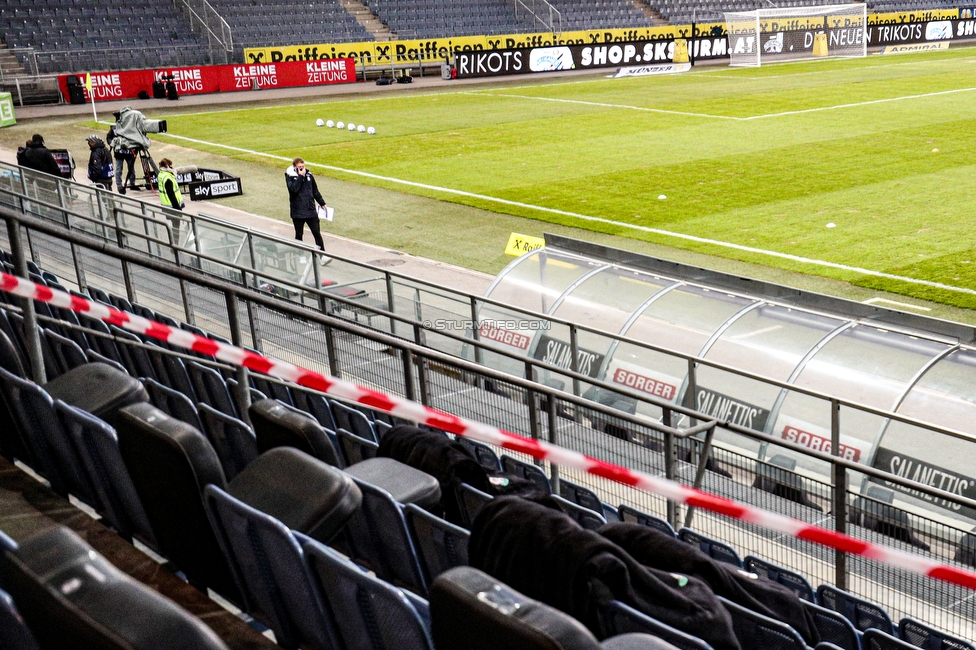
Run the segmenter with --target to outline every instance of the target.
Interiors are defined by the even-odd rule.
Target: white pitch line
[[[637,106],[575,100],[536,96],[532,96],[495,92],[497,93],[478,93],[483,96],[486,95],[491,96],[526,99],[593,106],[641,111],[665,114],[737,121],[741,121],[749,118],[679,111]]]
[[[626,229],[710,245],[807,264],[926,286],[948,291],[976,295],[976,290],[851,266],[716,240],[567,211],[524,203],[456,189],[443,187],[324,164],[306,161],[306,165],[372,179],[505,205],[574,218],[593,223],[600,223]],[[288,157],[166,133],[158,135],[262,157],[291,162]]]
[[[873,100],[837,105],[766,114],[753,116],[739,119],[746,121],[801,114],[857,107],[906,100],[924,98],[966,92],[976,91],[976,87],[969,88],[955,89],[928,93]]]

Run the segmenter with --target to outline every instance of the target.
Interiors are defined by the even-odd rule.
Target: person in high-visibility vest
[[[159,163],[159,170],[157,176],[157,182],[160,201],[162,206],[182,211],[184,207],[184,203],[177,178],[173,168],[173,164],[171,160],[167,158],[163,158]],[[182,219],[176,217],[166,216],[171,223],[176,234],[179,233]]]
[[[177,178],[173,168],[173,164],[171,160],[167,158],[163,158],[159,163],[159,171],[157,177],[158,188],[161,205],[182,211],[184,207],[184,203]]]

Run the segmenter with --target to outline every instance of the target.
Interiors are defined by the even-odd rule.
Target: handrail
[[[550,3],[546,0],[527,0],[533,4],[532,8],[523,0],[515,0],[515,8],[516,18],[518,14],[519,5],[546,29],[557,35],[562,33],[562,14]],[[542,11],[538,12],[533,8],[536,3],[542,4]],[[539,13],[548,14],[548,22],[546,22],[545,17],[539,15]]]
[[[621,411],[528,379],[508,374],[399,338],[332,316],[307,309],[220,279],[185,268],[138,251],[111,246],[106,240],[60,227],[47,220],[19,213],[0,203],[0,218],[14,221],[23,226],[128,262],[226,294],[299,318],[363,337],[396,349],[402,349],[418,357],[508,384],[549,398],[554,402],[558,400],[660,433],[686,439],[687,431]],[[955,503],[976,509],[976,500],[923,484],[833,455],[814,450],[730,423],[722,423],[698,414],[704,423],[696,427],[695,434],[717,425],[766,442],[774,442],[783,447],[842,468],[894,483]],[[674,411],[691,411],[668,403],[666,407]],[[896,419],[912,420],[891,414]]]

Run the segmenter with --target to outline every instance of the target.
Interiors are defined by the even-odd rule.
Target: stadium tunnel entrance
[[[841,405],[839,456],[960,495],[976,499],[976,474],[972,462],[976,449],[976,352],[972,327],[714,272],[548,234],[546,246],[515,259],[492,281],[478,315],[479,338],[507,355],[481,352],[484,365],[519,375],[525,368],[513,355],[564,368],[662,400],[691,408],[722,422],[731,422],[816,451],[831,453],[831,396],[973,435],[956,437]],[[830,465],[788,449],[726,431],[716,434],[717,445],[828,483]],[[951,522],[972,526],[976,513],[958,504],[941,503],[893,484],[872,485],[860,475],[851,484],[874,497]],[[657,421],[663,416],[660,407],[536,367],[537,381]],[[787,387],[737,374],[736,369],[783,383]],[[559,319],[528,320],[522,309]],[[791,390],[790,385],[818,392],[822,398]]]

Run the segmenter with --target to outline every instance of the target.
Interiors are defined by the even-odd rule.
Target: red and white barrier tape
[[[89,315],[140,334],[144,334],[183,348],[213,356],[220,360],[279,378],[406,419],[521,453],[562,466],[571,467],[661,496],[667,499],[757,525],[795,537],[964,587],[976,590],[976,573],[948,565],[914,554],[864,541],[765,510],[741,504],[667,480],[599,460],[564,448],[530,439],[481,423],[468,420],[410,401],[365,388],[282,361],[275,360],[115,309],[106,305],[45,287],[3,272],[0,290]]]

